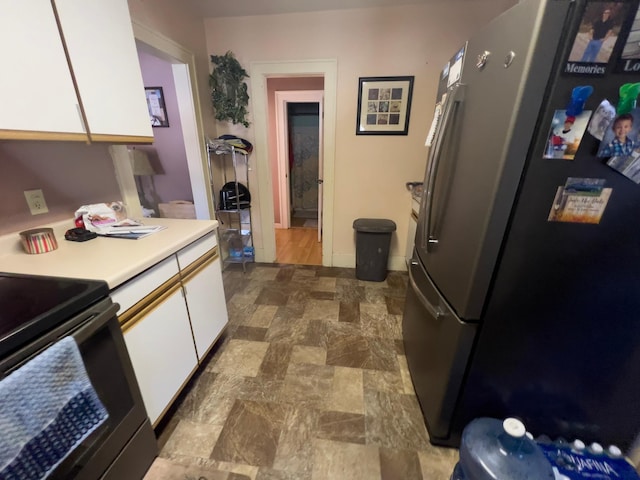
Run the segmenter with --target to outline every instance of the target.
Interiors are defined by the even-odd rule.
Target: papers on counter
[[[136,239],[143,238],[166,228],[165,226],[151,225],[144,225],[141,223],[130,219],[126,219],[119,222],[102,227],[96,233],[101,236],[117,238]]]

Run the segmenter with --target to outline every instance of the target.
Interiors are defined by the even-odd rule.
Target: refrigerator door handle
[[[412,271],[412,267],[420,266],[418,262],[412,259],[408,270],[409,282],[410,286],[417,297],[421,303],[430,314],[437,320],[445,316],[446,316],[446,312],[442,310],[439,306],[435,306],[431,304],[427,298],[423,294],[415,281]]]
[[[435,142],[434,150],[429,167],[427,178],[425,193],[425,201],[426,211],[424,229],[425,227],[424,236],[425,243],[424,247],[428,250],[429,246],[437,244],[438,240],[433,234],[431,228],[431,224],[433,205],[433,195],[444,139],[455,117],[453,114],[454,109],[461,103],[463,99],[464,85],[459,83],[453,86],[445,101],[444,111],[442,115],[442,123]]]

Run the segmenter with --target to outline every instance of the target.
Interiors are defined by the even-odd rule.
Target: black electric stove
[[[18,274],[0,273],[0,359],[21,346],[60,324],[98,301],[109,296],[109,287],[104,281]]]

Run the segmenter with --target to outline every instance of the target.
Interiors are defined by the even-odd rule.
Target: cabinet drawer
[[[192,263],[217,245],[216,237],[214,232],[212,232],[197,240],[196,241],[180,250],[177,254],[179,266],[183,270]]]
[[[168,282],[175,283],[174,277],[179,276],[179,270],[175,255],[171,256],[112,291],[111,296],[114,302],[116,302],[121,306],[117,313],[120,315],[125,312],[138,302],[160,286]]]

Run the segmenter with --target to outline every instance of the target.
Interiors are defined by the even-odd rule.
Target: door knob
[[[317,181],[318,185],[322,185],[323,183],[323,179],[318,179]]]

